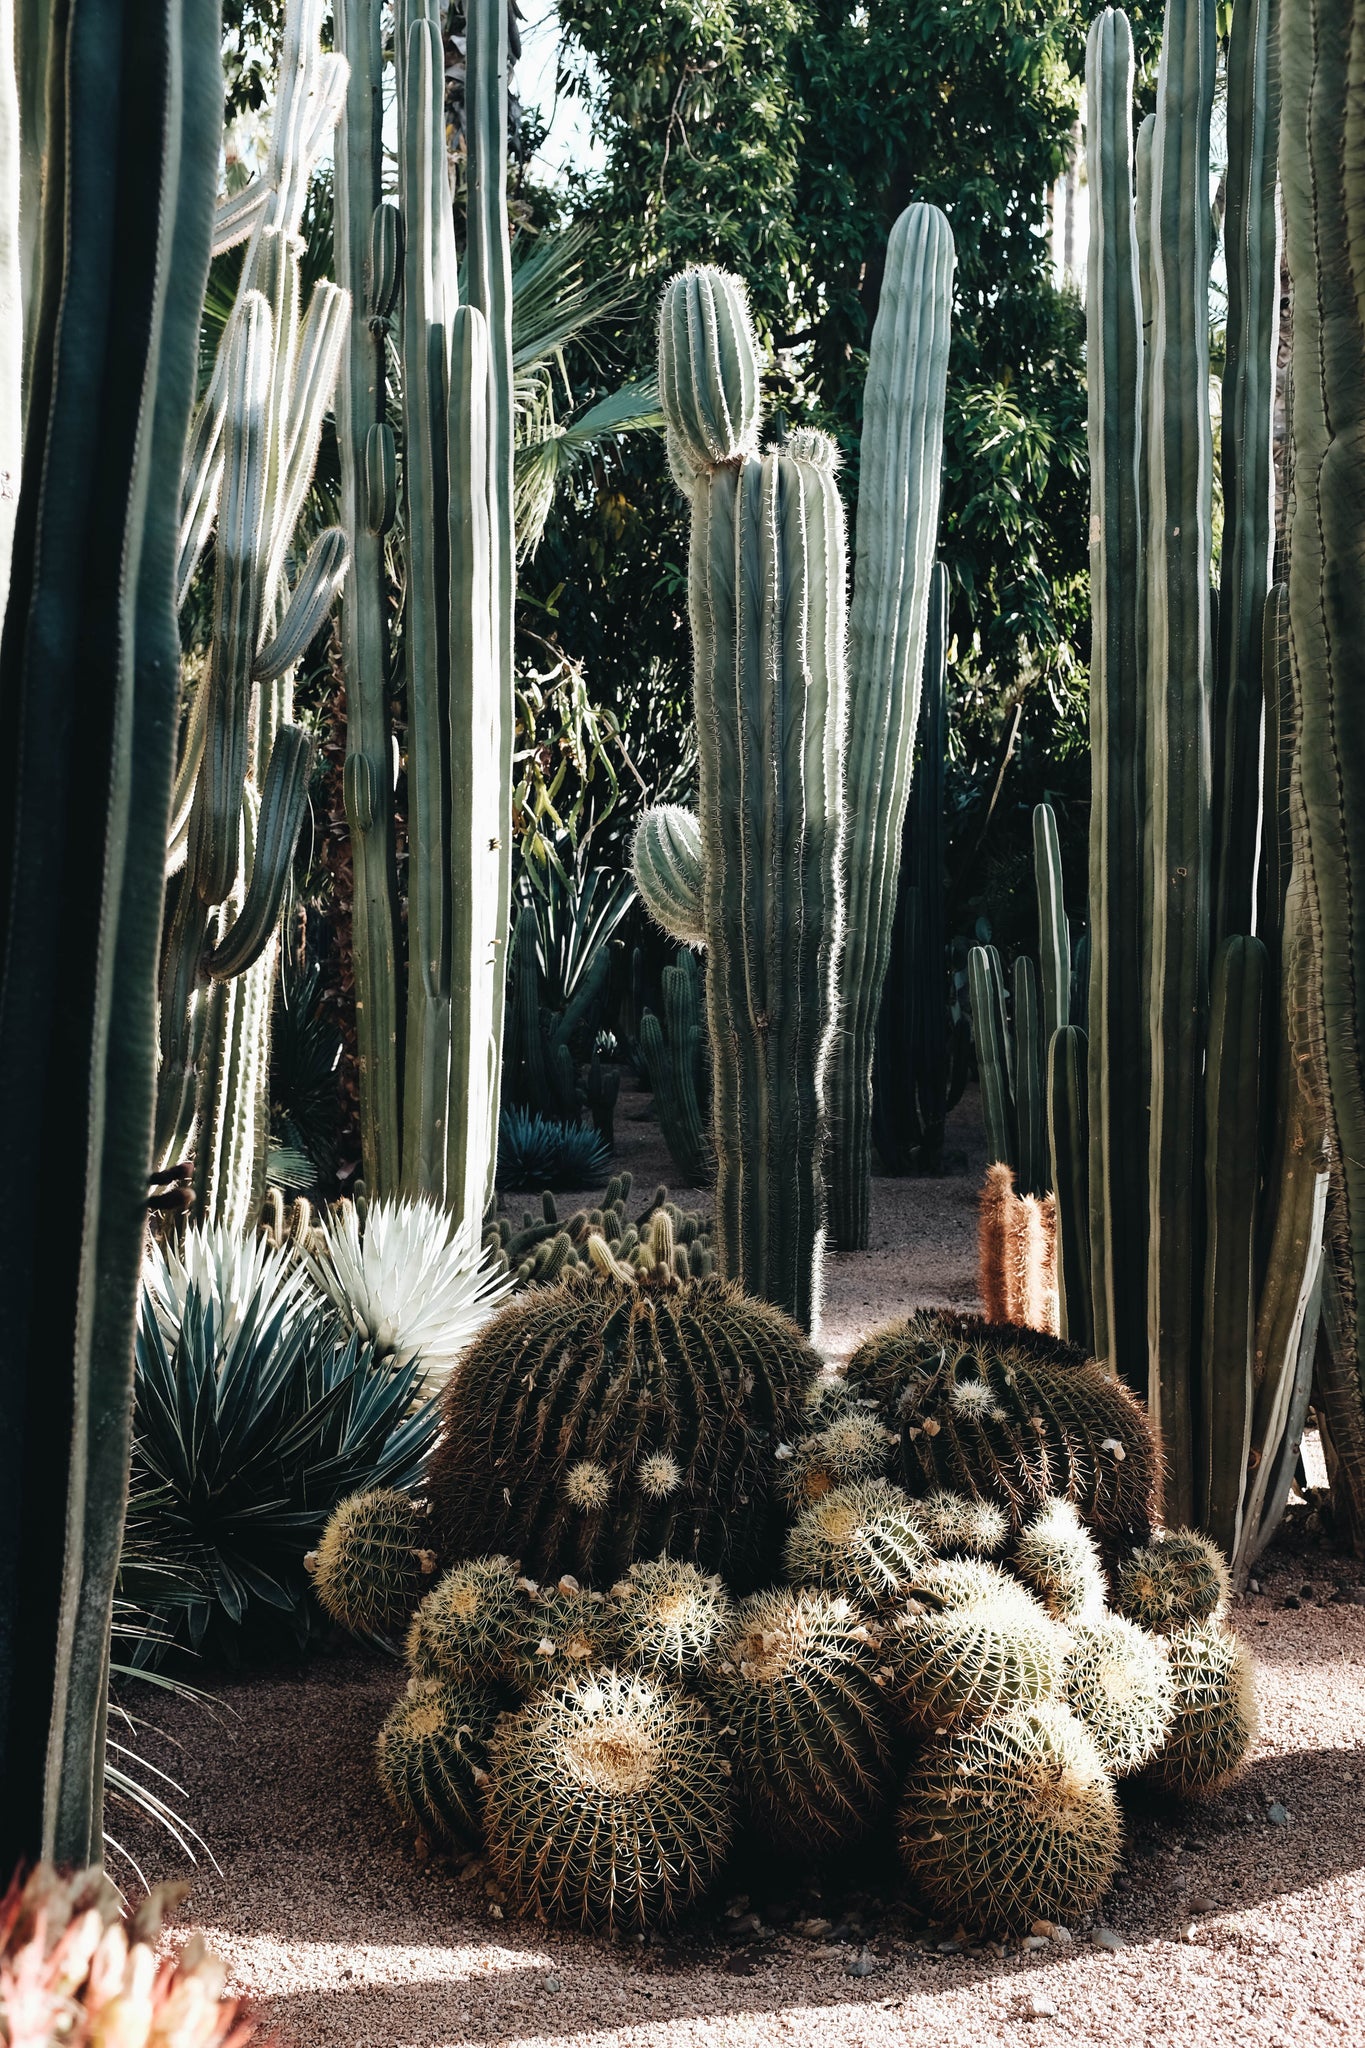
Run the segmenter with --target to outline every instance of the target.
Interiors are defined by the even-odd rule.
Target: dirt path
[[[1020,2038],[1117,2048],[1339,2048],[1365,2040],[1365,1603],[1362,1568],[1319,1551],[1285,1549],[1235,1618],[1260,1659],[1264,1728],[1250,1772],[1235,1790],[1202,1807],[1181,1807],[1129,1790],[1126,1866],[1099,1931],[1077,1925],[1067,1941],[962,1952],[897,1896],[893,1871],[871,1853],[818,1888],[785,1866],[737,1868],[693,1923],[640,1944],[609,1945],[504,1919],[481,1865],[419,1864],[381,1801],[370,1764],[374,1733],[403,1680],[395,1665],[347,1653],[268,1677],[215,1679],[218,1713],[158,1697],[143,1708],[165,1736],[142,1744],[185,1788],[179,1804],[205,1835],[219,1866],[191,1868],[193,1920],[229,1962],[236,1986],[261,2001],[284,2041],[302,2048],[581,2048],[763,2048],[789,2043],[801,2048],[1003,2048]],[[876,1183],[871,1252],[830,1263],[824,1345],[843,1352],[864,1328],[914,1298],[967,1303],[974,1294],[973,1196],[981,1161],[972,1123],[962,1119],[963,1173],[937,1182]],[[636,1173],[633,1213],[665,1175],[654,1127],[632,1124],[624,1102],[618,1153]],[[164,1838],[120,1816],[120,1832],[151,1874],[180,1875]]]

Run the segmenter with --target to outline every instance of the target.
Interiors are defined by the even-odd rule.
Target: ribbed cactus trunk
[[[14,0],[0,0],[0,617],[6,605],[22,450],[22,414],[24,329],[20,215],[21,153]]]
[[[182,476],[178,592],[184,603],[211,534],[215,539],[211,658],[182,745],[169,866],[181,868],[163,969],[158,1151],[167,1163],[192,1142],[201,1211],[239,1229],[251,1227],[265,1198],[269,1041],[279,918],[306,805],[311,745],[293,721],[293,670],[326,619],[347,569],[347,544],[341,528],[319,533],[291,589],[285,577],[336,378],[349,314],[348,294],[323,280],[301,310],[299,225],[313,167],[329,147],[346,82],[345,59],[321,51],[322,0],[293,0],[287,12],[267,166],[261,177],[218,210],[214,249],[245,241],[237,298],[190,435]]]
[[[1168,1518],[1202,1522],[1245,1574],[1282,1512],[1305,1410],[1314,1333],[1325,1183],[1323,1113],[1312,1078],[1313,862],[1307,836],[1293,825],[1301,710],[1283,688],[1277,626],[1283,600],[1267,590],[1272,525],[1271,423],[1279,284],[1273,216],[1275,91],[1271,0],[1237,7],[1229,56],[1229,331],[1224,391],[1222,604],[1216,621],[1211,598],[1212,442],[1208,401],[1208,131],[1216,50],[1212,0],[1169,0],[1155,112],[1129,165],[1131,45],[1122,16],[1103,14],[1090,31],[1091,171],[1090,433],[1092,457],[1093,740],[1090,1241],[1097,1349],[1135,1381],[1130,1333],[1146,1335],[1148,1401],[1164,1435]],[[1146,1029],[1150,1089],[1145,1186],[1140,1175],[1143,1061],[1131,1042],[1134,987]],[[1136,1244],[1146,1249],[1146,1312],[1135,1321]],[[1265,938],[1249,935],[1254,904]],[[1264,729],[1273,748],[1261,775]]]
[[[849,719],[844,771],[847,901],[838,968],[839,1032],[831,1074],[830,1222],[835,1245],[851,1251],[867,1246],[871,1167],[871,1086],[876,1024],[891,945],[901,836],[909,791],[919,700],[929,588],[937,541],[942,440],[954,264],[952,232],[938,208],[917,204],[906,209],[891,230],[864,394],[856,569],[849,633]]]
[[[1340,1525],[1358,1552],[1365,1552],[1365,1368],[1362,1364],[1361,1303],[1365,1295],[1365,1074],[1360,989],[1365,960],[1365,757],[1360,714],[1365,692],[1365,583],[1361,555],[1361,507],[1365,500],[1365,309],[1360,288],[1365,255],[1365,112],[1358,87],[1365,23],[1351,0],[1282,0],[1282,179],[1289,271],[1293,289],[1292,372],[1292,519],[1289,537],[1289,615],[1295,695],[1302,724],[1300,763],[1306,843],[1304,912],[1321,950],[1313,1023],[1334,1138],[1327,1311],[1328,1354],[1319,1368],[1319,1398],[1333,1453],[1333,1492]]]
[[[194,389],[221,125],[220,19],[214,5],[86,0],[48,10],[55,123],[41,220],[42,276],[33,316],[37,341],[0,668],[0,1076],[6,1171],[0,1178],[0,1262],[6,1306],[0,1408],[0,1865],[46,1856],[77,1868],[100,1859],[109,1627],[126,1494],[132,1407],[132,1345],[152,1154],[156,1061],[156,983],[180,665],[175,602],[176,486]]]

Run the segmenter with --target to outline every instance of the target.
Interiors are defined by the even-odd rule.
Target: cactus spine
[[[483,1214],[495,1167],[510,889],[511,623],[514,559],[511,513],[510,259],[506,213],[507,22],[497,0],[469,0],[467,22],[468,304],[461,305],[445,135],[443,42],[435,0],[405,0],[396,18],[398,207],[381,198],[381,74],[372,8],[347,0],[340,34],[361,68],[348,99],[337,204],[347,215],[337,243],[358,303],[340,425],[346,522],[356,538],[356,574],[342,625],[349,714],[345,796],[356,864],[356,976],[365,1175],[375,1192],[407,1191],[443,1200],[460,1219]],[[408,984],[402,1072],[398,1067],[392,799],[382,538],[396,516],[396,453],[384,412],[383,337],[400,276],[405,580],[402,667],[408,702]]]
[[[318,535],[291,591],[284,575],[335,382],[348,311],[347,293],[323,281],[300,316],[299,226],[312,168],[329,143],[346,79],[345,60],[321,52],[321,0],[298,0],[288,9],[267,167],[261,179],[221,209],[214,246],[246,240],[238,293],[189,441],[182,483],[179,585],[183,603],[211,532],[216,531],[211,659],[182,749],[182,780],[192,787],[184,836],[173,832],[171,865],[183,863],[163,969],[161,1086],[157,1145],[166,1161],[179,1156],[194,1131],[196,1190],[203,1210],[240,1229],[253,1223],[264,1198],[269,1034],[278,916],[306,803],[311,747],[292,719],[292,668],[325,619],[347,568],[347,545],[339,528]]]
[[[16,476],[10,606],[0,656],[0,764],[6,847],[0,901],[0,1071],[7,1167],[0,1190],[2,1263],[10,1334],[0,1394],[0,1486],[7,1524],[0,1575],[0,1858],[8,1870],[42,1856],[79,1869],[101,1858],[109,1627],[126,1497],[132,1401],[130,1361],[153,1147],[157,974],[179,669],[175,607],[176,479],[195,390],[199,317],[208,262],[222,105],[218,8],[164,0],[132,10],[104,0],[72,8],[24,8],[16,54],[23,79],[49,47],[47,149],[23,136],[24,180],[42,164],[46,190],[27,189],[24,231],[41,240],[22,478]]]
[[[1309,1028],[1334,1127],[1331,1249],[1325,1296],[1327,1343],[1319,1371],[1321,1410],[1335,1455],[1334,1506],[1355,1550],[1365,1550],[1365,1371],[1362,1367],[1360,1306],[1365,1287],[1365,1120],[1362,1112],[1362,1044],[1357,995],[1362,947],[1357,914],[1364,848],[1361,764],[1347,738],[1365,659],[1358,557],[1362,463],[1358,427],[1365,380],[1365,333],[1358,288],[1361,191],[1361,108],[1354,84],[1359,62],[1359,16],[1344,0],[1283,0],[1281,54],[1283,73],[1282,182],[1288,265],[1293,288],[1292,385],[1293,492],[1290,530],[1289,607],[1294,692],[1301,724],[1302,874],[1307,916],[1320,948],[1320,978],[1312,989]]]
[[[1229,54],[1229,334],[1223,402],[1224,581],[1217,632],[1211,598],[1212,441],[1207,389],[1208,137],[1216,43],[1212,0],[1169,0],[1155,118],[1138,139],[1135,194],[1130,134],[1131,44],[1123,18],[1106,12],[1090,33],[1092,280],[1089,339],[1094,565],[1092,896],[1090,1242],[1096,1351],[1147,1395],[1164,1440],[1172,1515],[1204,1523],[1244,1572],[1283,1510],[1282,1479],[1306,1399],[1324,1195],[1324,1129],[1313,1081],[1313,867],[1308,839],[1293,830],[1295,721],[1273,652],[1280,601],[1267,591],[1272,523],[1270,443],[1277,299],[1272,132],[1275,116],[1273,0],[1236,10]],[[1303,775],[1320,773],[1332,750],[1325,730],[1311,748],[1305,721]],[[1257,786],[1263,715],[1277,745],[1261,791]],[[1137,1012],[1148,1017],[1147,1070],[1130,1040]],[[1143,1071],[1151,1072],[1145,1165],[1140,1125]],[[1245,933],[1254,900],[1273,954]],[[1146,678],[1143,715],[1131,712],[1132,680],[1140,666]],[[1149,343],[1144,360],[1135,320],[1140,286]],[[1145,1246],[1147,1290],[1144,1315],[1136,1271]],[[1145,1329],[1146,1361],[1129,1333]]]
[[[954,259],[951,230],[937,207],[914,204],[892,227],[865,388],[855,577],[849,636],[850,706],[843,795],[847,900],[838,967],[839,1035],[832,1081],[831,1225],[840,1249],[861,1249],[867,1244],[870,1183],[871,1075],[875,1029],[891,945],[900,843],[910,784],[931,579],[937,538],[941,455]]]

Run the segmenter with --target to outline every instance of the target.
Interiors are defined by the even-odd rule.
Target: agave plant
[[[421,1386],[432,1391],[440,1386],[507,1290],[505,1276],[487,1263],[478,1222],[454,1223],[448,1212],[434,1202],[418,1199],[369,1201],[363,1211],[352,1201],[337,1202],[311,1233],[303,1259],[317,1286],[375,1355],[401,1369],[419,1362]]]
[[[150,1240],[144,1260],[143,1287],[167,1341],[174,1344],[190,1293],[213,1307],[220,1341],[233,1338],[248,1310],[266,1320],[278,1313],[291,1320],[316,1308],[307,1275],[291,1247],[220,1222],[187,1225],[179,1234],[162,1242]]]
[[[437,1428],[435,1401],[412,1408],[422,1369],[381,1357],[358,1333],[343,1334],[330,1303],[301,1309],[272,1286],[270,1267],[231,1320],[199,1285],[190,1285],[173,1331],[166,1331],[150,1294],[144,1293],[136,1346],[134,1484],[157,1492],[150,1533],[162,1553],[190,1559],[202,1578],[181,1603],[154,1603],[168,1630],[198,1650],[236,1655],[246,1642],[281,1631],[303,1645],[313,1611],[304,1561],[338,1500],[365,1487],[410,1488],[417,1482]]]
[[[501,1112],[499,1132],[498,1184],[511,1189],[578,1189],[592,1186],[610,1169],[610,1151],[594,1127],[553,1119],[514,1104]]]

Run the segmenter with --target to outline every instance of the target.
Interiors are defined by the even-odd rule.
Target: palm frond
[[[628,384],[602,398],[565,424],[555,418],[552,395],[547,379],[518,421],[518,444],[515,456],[514,504],[519,556],[523,561],[533,555],[544,531],[558,486],[582,460],[598,452],[606,441],[623,433],[663,428],[656,383],[652,378]]]

